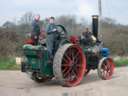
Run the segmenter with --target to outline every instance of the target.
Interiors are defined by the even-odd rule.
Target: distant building
[[[6,28],[13,28],[15,25],[13,22],[7,21],[3,24],[3,26],[1,27]]]

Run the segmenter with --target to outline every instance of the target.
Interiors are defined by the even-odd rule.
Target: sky
[[[69,15],[74,15],[78,18],[83,18],[87,20],[89,20],[91,19],[91,15],[98,14],[98,0],[1,0],[0,3],[0,25],[2,25],[7,20],[15,22],[19,20],[22,15],[27,12],[32,12],[35,14],[40,14],[42,19],[43,19],[50,16],[54,16]],[[102,0],[102,4],[103,10],[102,8],[103,13],[103,17],[109,17],[114,19],[117,20],[118,23],[124,24],[128,24],[128,10],[127,12],[128,6],[128,0]]]

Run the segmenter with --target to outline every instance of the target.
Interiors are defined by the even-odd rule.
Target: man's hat
[[[48,19],[54,19],[56,18],[52,16]]]
[[[40,15],[38,14],[39,15],[35,15],[34,19],[37,21],[41,20],[40,19]]]

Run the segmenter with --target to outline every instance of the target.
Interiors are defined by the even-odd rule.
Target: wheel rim
[[[81,81],[83,77],[85,70],[85,64],[86,66],[85,62],[85,58],[82,52],[81,48],[80,48],[76,46],[72,46],[68,48],[65,52],[63,56],[62,62],[62,66],[61,68],[63,77],[66,84],[64,85],[70,86],[74,86],[78,85]]]
[[[112,76],[114,71],[114,64],[112,59],[108,58],[109,59],[105,59],[102,64],[101,66],[101,70],[99,71],[101,71],[101,75],[102,79],[106,80],[111,79]]]

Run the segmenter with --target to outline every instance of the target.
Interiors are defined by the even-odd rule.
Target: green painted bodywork
[[[53,71],[52,64],[48,64],[49,56],[48,58],[48,53],[47,49],[41,46],[42,45],[35,46],[26,44],[26,45],[23,46],[24,54],[25,54],[26,60],[25,62],[27,67],[27,71],[32,72],[37,72],[42,76],[48,76],[46,77],[50,76],[53,76]]]
[[[23,46],[24,53],[26,60],[25,58],[25,63],[27,67],[27,68],[26,70],[30,72],[38,72],[40,76],[47,77],[51,77],[55,76],[53,74],[53,64],[49,63],[51,64],[48,64],[49,60],[49,58],[47,48],[41,45],[35,45],[37,46],[33,45],[35,46],[27,44]],[[67,43],[69,43],[69,41],[64,39],[58,42],[60,43],[57,44],[60,44],[58,47],[63,45]]]
[[[88,60],[87,56],[88,48],[82,46],[82,49],[85,55],[86,61],[86,66],[91,65],[92,61]],[[89,47],[90,51],[94,50],[93,49],[93,45],[92,47]]]

